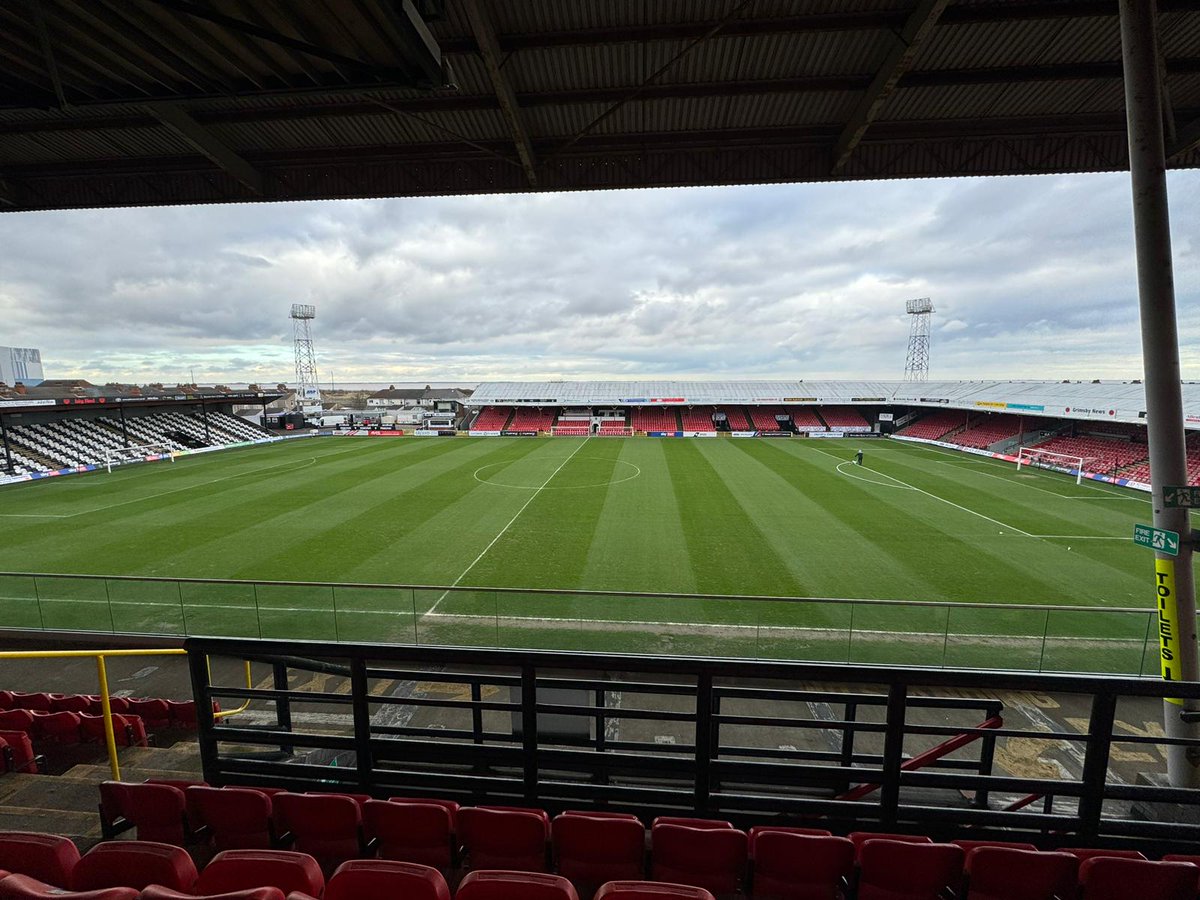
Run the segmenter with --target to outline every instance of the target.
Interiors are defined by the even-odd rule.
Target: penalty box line
[[[564,459],[548,477],[530,496],[511,518],[487,545],[451,584],[451,588],[457,587],[471,570],[475,567],[517,520],[553,479],[590,440],[590,435]],[[451,591],[448,589],[441,594],[437,600],[423,616],[433,614]]]
[[[954,502],[882,472],[877,473],[885,476],[910,489],[963,511],[1028,537],[1036,537],[1035,535],[1016,527]],[[815,447],[808,448],[837,460],[841,463],[848,462],[840,457]]]

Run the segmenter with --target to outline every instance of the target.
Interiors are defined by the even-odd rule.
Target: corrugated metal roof
[[[1088,0],[951,0],[840,170],[833,170],[832,151],[896,41],[896,33],[919,4],[913,0],[476,0],[493,29],[501,77],[517,102],[514,122],[504,112],[461,0],[446,0],[444,17],[427,25],[445,53],[442,69],[393,1],[248,4],[239,0],[41,0],[40,5],[0,5],[0,208],[20,210],[61,206],[447,193],[854,178],[1108,170],[1126,165],[1117,7]],[[1197,166],[1200,156],[1200,3],[1159,0],[1168,92],[1177,135],[1194,143],[1173,147],[1172,166]],[[258,184],[229,177],[212,160],[239,153],[262,174]],[[528,137],[536,185],[516,167],[515,131]],[[166,101],[195,123],[181,130],[151,104]],[[43,9],[54,66],[38,38],[37,8]]]

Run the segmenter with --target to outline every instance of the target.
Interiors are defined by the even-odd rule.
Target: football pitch
[[[0,577],[0,620],[8,626],[642,652],[1080,671],[1156,672],[1151,556],[1131,543],[1132,525],[1150,520],[1146,495],[951,451],[885,440],[566,438],[345,438],[306,439],[0,488],[0,572],[339,583],[283,585]],[[757,595],[757,600],[638,596],[634,594]],[[578,590],[624,593],[587,596],[554,592]],[[798,602],[773,597],[860,600]]]

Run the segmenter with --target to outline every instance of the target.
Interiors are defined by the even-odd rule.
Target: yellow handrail
[[[104,723],[105,740],[112,780],[120,781],[120,769],[114,733],[106,664],[106,657],[169,656],[187,655],[184,649],[162,649],[154,650],[132,649],[114,649],[106,650],[0,651],[0,660],[9,659],[96,658],[99,692]],[[214,718],[221,718],[245,711],[251,702],[248,698],[241,707],[214,713]],[[245,663],[246,687],[252,688],[251,664],[247,659]]]

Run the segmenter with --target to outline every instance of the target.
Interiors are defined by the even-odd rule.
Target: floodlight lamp
[[[934,311],[931,298],[919,298],[917,299],[911,299],[906,302],[906,312],[913,315],[920,314],[928,314]]]
[[[292,304],[290,317],[294,319],[315,319],[315,306],[311,305],[297,304]]]

